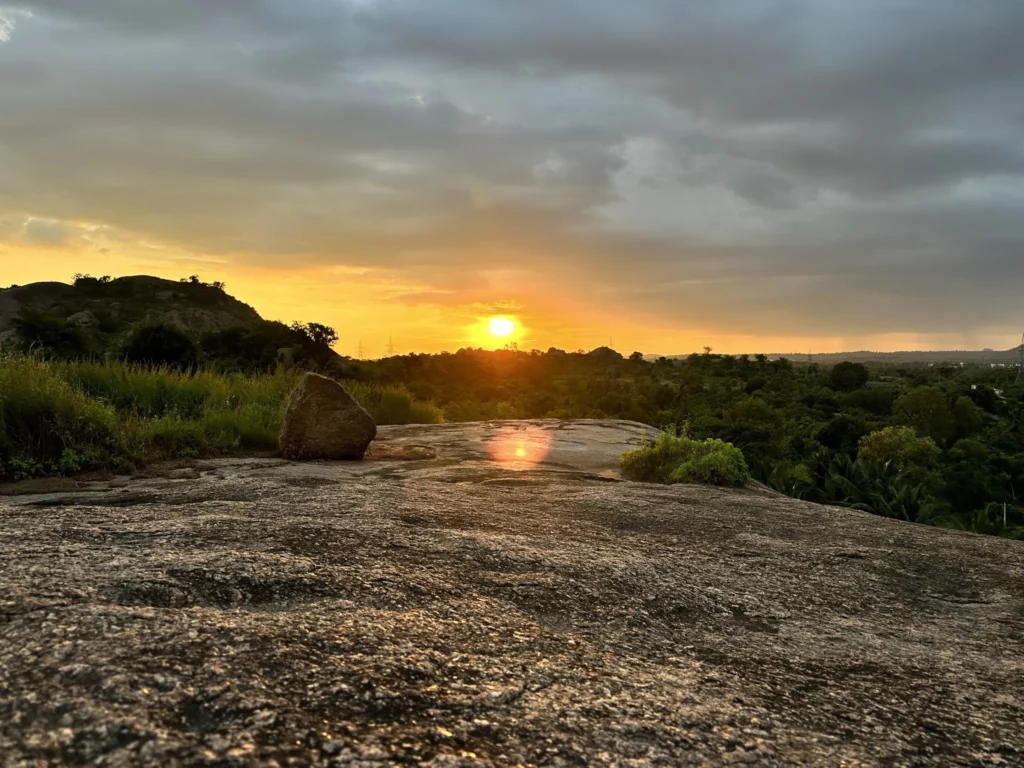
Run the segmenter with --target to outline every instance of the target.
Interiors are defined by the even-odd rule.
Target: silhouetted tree
[[[334,328],[320,323],[303,323],[296,321],[290,326],[291,330],[304,335],[315,344],[330,347],[339,340],[339,336]]]

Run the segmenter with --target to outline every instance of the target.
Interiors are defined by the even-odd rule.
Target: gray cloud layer
[[[1019,0],[860,0],[766,0],[711,3],[676,0],[230,0],[20,0],[0,12],[0,114],[0,220],[23,216],[54,222],[25,233],[37,241],[61,241],[61,220],[89,221],[207,253],[242,253],[264,263],[303,259],[406,270],[462,301],[460,288],[484,251],[504,254],[516,268],[541,270],[616,307],[643,312],[658,320],[775,334],[973,331],[1005,326],[1024,278],[1024,6]]]

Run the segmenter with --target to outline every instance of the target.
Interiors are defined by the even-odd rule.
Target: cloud
[[[50,245],[60,245],[64,243],[70,234],[70,229],[64,222],[38,219],[29,219],[24,226],[24,240],[31,243]]]
[[[1018,2],[778,0],[727,3],[597,0],[257,0],[21,0],[16,36],[10,10],[0,14],[0,219],[102,224],[113,238],[160,243],[195,254],[257,265],[321,264],[402,273],[417,290],[399,295],[403,304],[493,301],[497,284],[483,273],[513,269],[507,288],[537,293],[547,280],[572,297],[650,322],[780,334],[943,330],[1000,324],[998,303],[1024,281],[1020,220],[1024,213],[1024,6]]]
[[[21,16],[32,15],[21,9],[4,6],[0,6],[0,43],[6,42],[10,41],[16,26],[16,17]]]

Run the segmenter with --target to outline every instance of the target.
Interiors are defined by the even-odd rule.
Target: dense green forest
[[[720,439],[741,449],[755,479],[787,495],[816,502],[845,505],[902,520],[1024,538],[1024,435],[1024,386],[1016,384],[1016,369],[974,366],[940,367],[889,367],[844,363],[828,368],[759,356],[722,356],[708,352],[680,360],[645,361],[638,353],[626,359],[603,348],[590,354],[509,350],[494,352],[466,350],[451,354],[396,357],[362,365],[359,374],[381,383],[402,383],[415,397],[436,402],[449,420],[520,418],[621,418],[683,432],[696,439]]]
[[[0,352],[0,477],[63,472],[116,461],[272,448],[280,403],[300,368],[318,370],[344,380],[384,423],[540,418],[609,418],[633,420],[699,441],[719,440],[740,449],[753,478],[787,495],[816,502],[844,505],[902,520],[1024,539],[1024,404],[1024,391],[1014,368],[973,365],[943,366],[840,363],[829,367],[758,356],[692,355],[688,359],[647,361],[639,352],[626,357],[606,348],[584,352],[463,349],[455,353],[405,355],[374,361],[348,361],[331,350],[339,334],[322,323],[271,323],[225,293],[223,285],[189,278],[176,283],[147,277],[110,279],[79,276],[74,285],[42,284],[6,290],[22,303]],[[95,450],[75,414],[86,414],[106,440],[104,450]],[[57,420],[77,436],[69,455],[53,437]]]

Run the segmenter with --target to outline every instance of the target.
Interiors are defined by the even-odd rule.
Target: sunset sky
[[[342,354],[382,355],[391,336],[399,353],[504,343],[486,331],[491,316],[512,317],[519,347],[591,348],[610,341],[622,352],[687,353],[709,344],[720,352],[1012,347],[1024,328],[1024,8],[1022,0],[738,0],[731,2],[664,0],[190,0],[0,0],[0,285],[69,278],[76,272],[215,279],[270,319],[320,321],[338,327]]]

